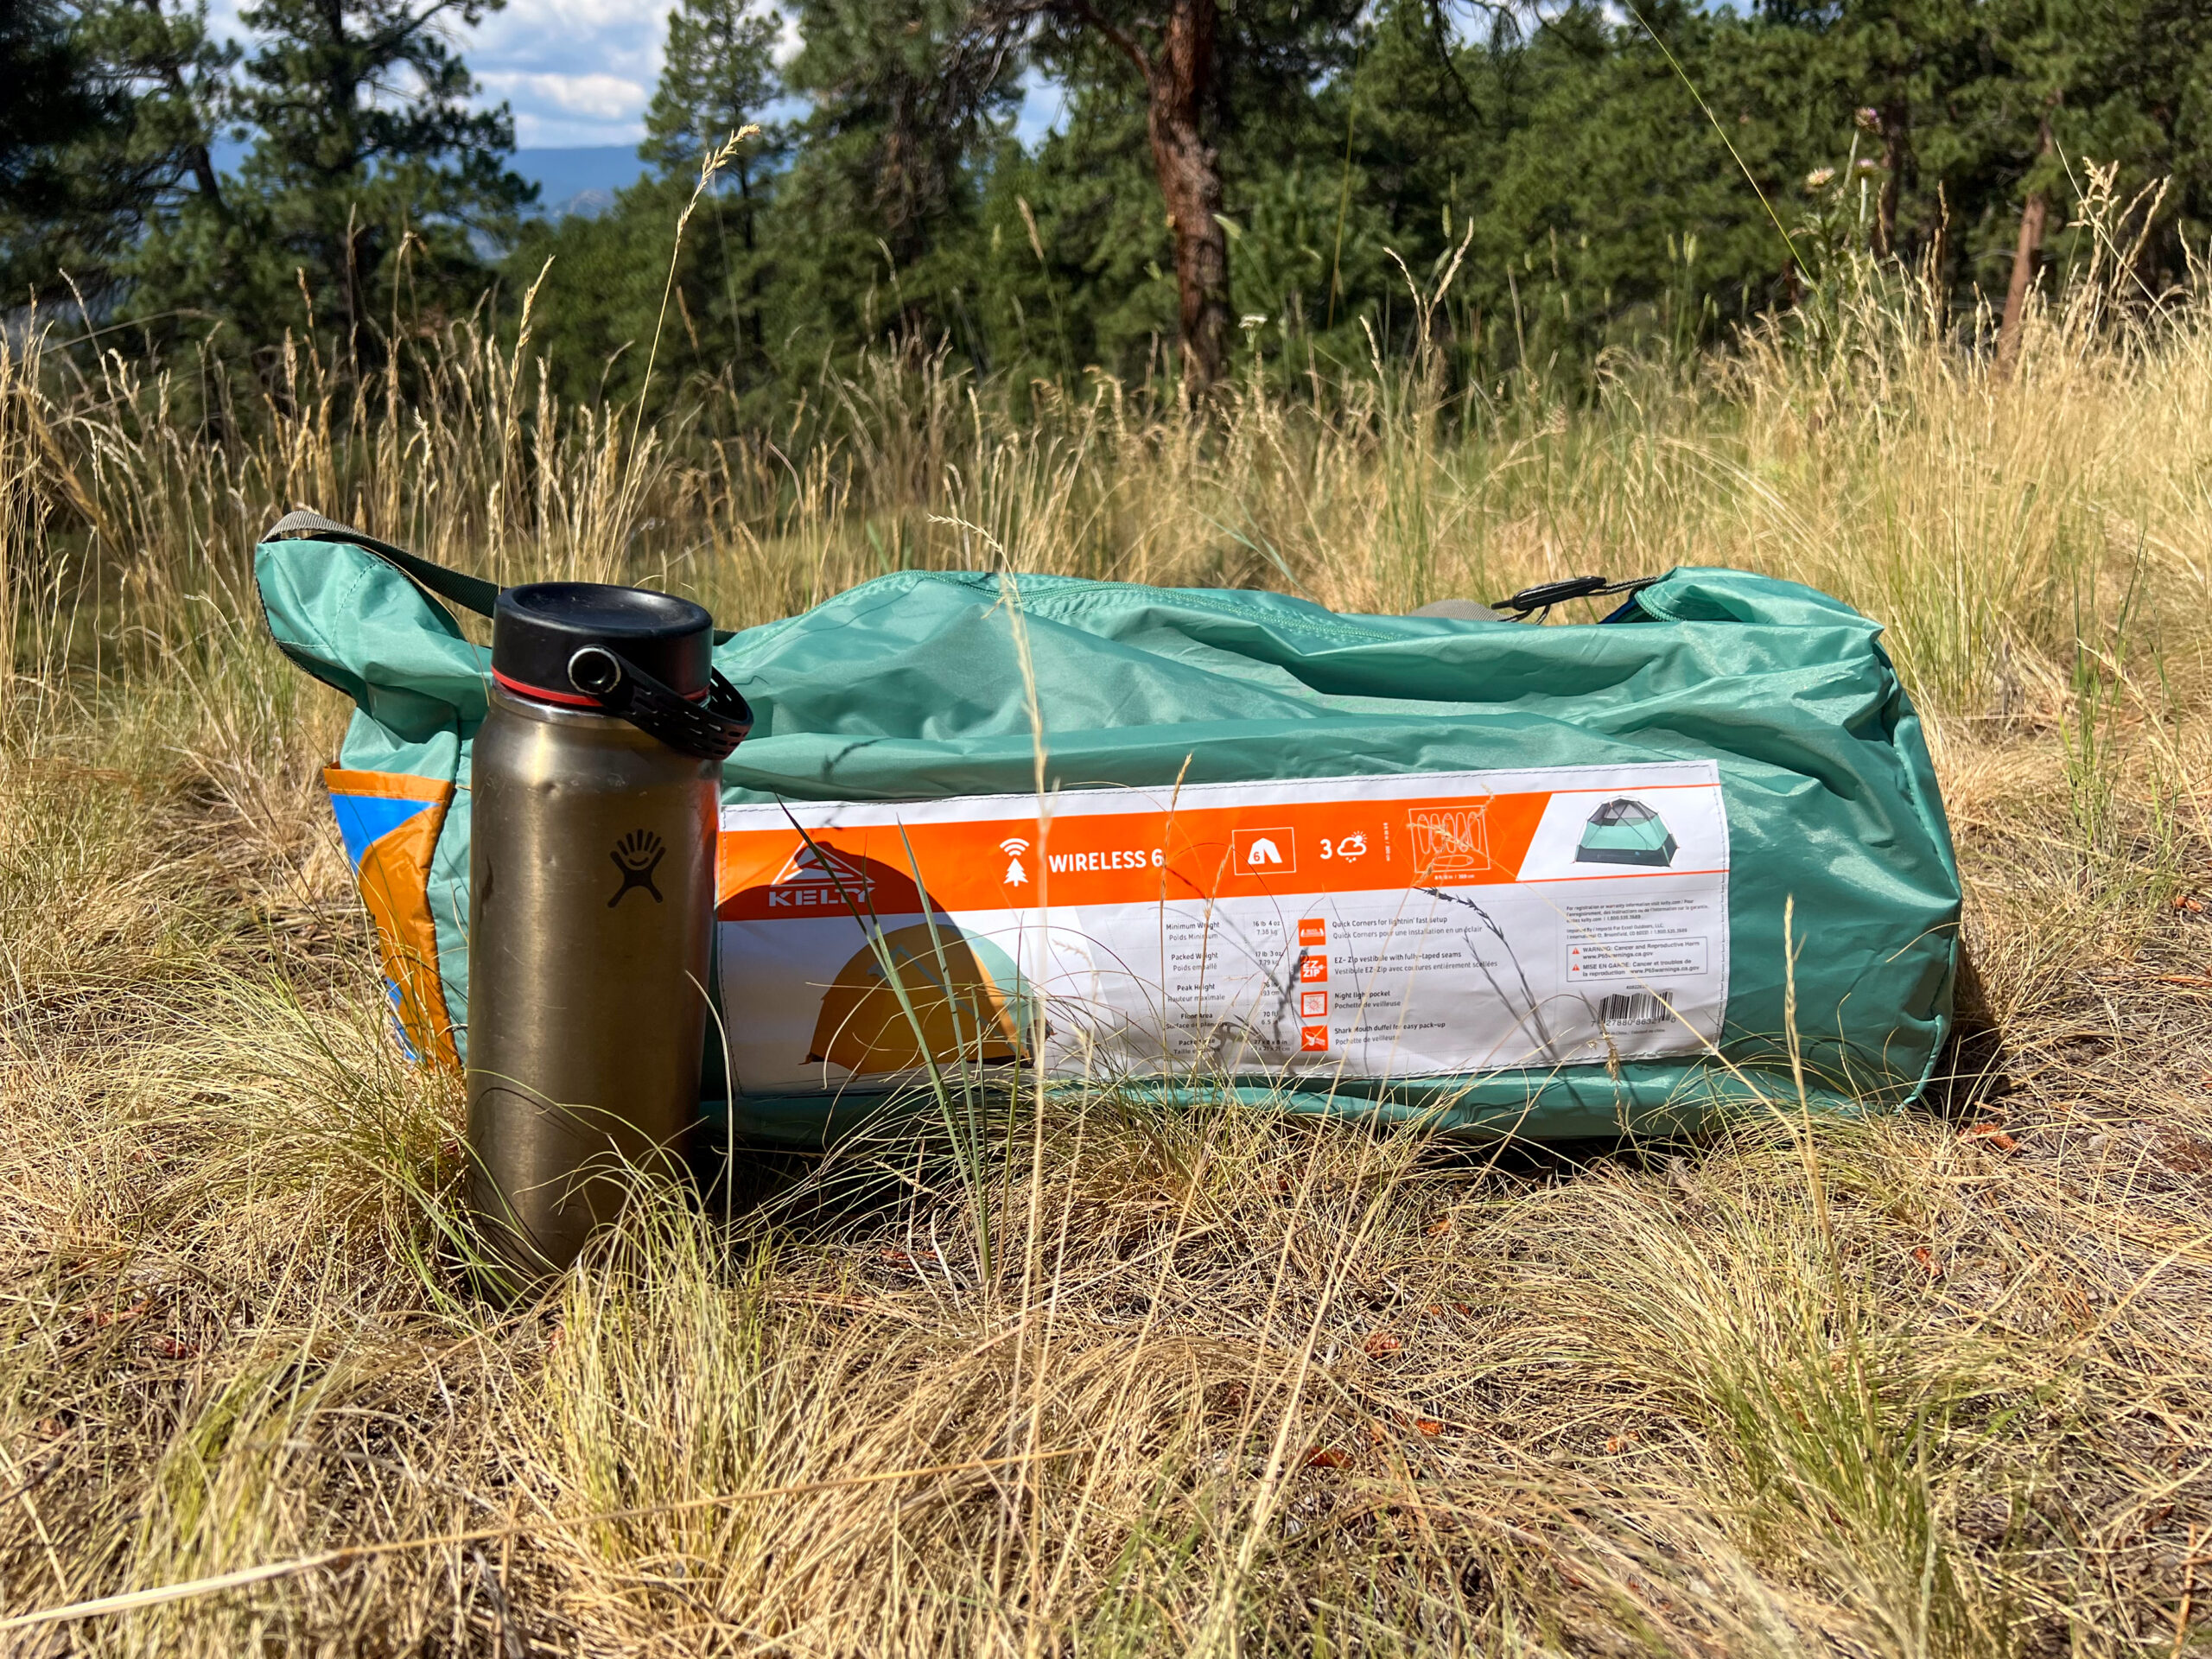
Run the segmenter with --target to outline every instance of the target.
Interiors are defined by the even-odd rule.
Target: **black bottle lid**
[[[647,590],[599,583],[548,582],[509,588],[500,592],[494,607],[492,662],[494,678],[512,692],[565,706],[597,709],[601,699],[582,690],[571,677],[570,663],[579,651],[595,646],[624,659],[686,699],[702,699],[709,687],[713,620],[705,609],[690,601]]]

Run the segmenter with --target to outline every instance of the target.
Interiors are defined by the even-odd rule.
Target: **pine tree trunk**
[[[163,10],[162,0],[142,0],[162,49],[154,70],[163,87],[182,109],[193,108],[192,94],[183,74],[183,64],[177,53],[172,22]],[[184,143],[181,152],[200,198],[226,222],[232,216],[207,146],[195,137]]]
[[[2048,203],[2041,190],[2030,193],[2024,207],[1999,331],[1995,373],[1999,380],[2009,377],[2017,361],[2028,297],[2033,283],[2047,221]],[[2040,150],[2048,155],[2052,144],[2047,121],[2042,129]]]
[[[1894,252],[1897,224],[1903,178],[1908,160],[1909,112],[1903,105],[1895,105],[1883,110],[1880,118],[1884,144],[1883,164],[1885,175],[1878,200],[1875,251],[1879,257],[1888,257]]]
[[[755,204],[750,191],[749,166],[742,153],[737,162],[737,175],[744,215],[742,243],[747,258],[747,309],[739,337],[749,340],[756,362],[766,360],[764,323],[760,302],[761,286],[760,266],[755,257],[757,230]]]
[[[1183,365],[1188,394],[1194,402],[1203,397],[1226,372],[1231,330],[1227,237],[1219,218],[1224,199],[1217,151],[1203,137],[1200,118],[1212,70],[1217,14],[1217,0],[1173,0],[1158,51],[1147,67],[1148,130],[1160,188],[1173,231]]]

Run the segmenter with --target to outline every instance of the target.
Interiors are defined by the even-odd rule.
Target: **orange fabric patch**
[[[435,1064],[459,1065],[451,1017],[442,992],[435,927],[429,900],[429,864],[454,791],[450,782],[398,774],[355,771],[333,766],[324,774],[349,852],[354,858],[358,887],[376,927],[383,969],[394,1000],[396,1018],[416,1055]]]

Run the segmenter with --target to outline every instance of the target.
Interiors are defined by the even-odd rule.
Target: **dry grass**
[[[982,391],[924,362],[832,381],[778,440],[712,438],[712,410],[629,457],[609,416],[549,409],[520,355],[448,339],[410,400],[341,397],[311,365],[212,439],[167,417],[181,391],[111,364],[73,386],[20,359],[0,369],[0,547],[19,653],[0,718],[0,1610],[17,1614],[355,1549],[289,1573],[105,1616],[0,1630],[14,1652],[579,1653],[1563,1652],[2181,1655],[2212,1645],[2212,939],[2203,610],[2212,572],[2212,315],[2122,329],[2077,310],[2045,317],[2009,388],[1870,302],[1820,355],[1766,341],[1693,386],[1624,377],[1596,411],[1496,411],[1457,436],[1408,381],[1381,378],[1330,413],[1247,395],[1210,438],[1143,418],[1108,387],[1014,427]],[[899,563],[984,562],[1166,582],[1260,581],[1368,609],[1574,570],[1731,562],[1819,582],[1881,615],[1932,721],[1971,894],[1971,936],[2004,1050],[1923,1109],[1853,1124],[1777,1119],[1698,1146],[1468,1149],[1232,1109],[1169,1110],[1096,1096],[1014,1111],[984,1168],[909,1137],[742,1174],[729,1220],[654,1203],[538,1305],[502,1313],[463,1298],[447,1258],[458,1100],[387,1047],[366,938],[314,778],[343,713],[261,643],[242,577],[252,536],[293,503],[314,505],[474,569],[668,575],[749,622]]]

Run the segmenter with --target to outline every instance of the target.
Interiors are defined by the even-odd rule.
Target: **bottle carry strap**
[[[576,651],[569,661],[569,678],[578,692],[606,713],[624,719],[679,752],[717,762],[726,759],[748,733],[753,715],[744,698],[718,671],[709,670],[709,688],[697,701],[686,698],[612,648],[594,644]]]
[[[576,652],[569,663],[569,677],[579,693],[603,712],[626,720],[682,753],[718,762],[727,758],[750,729],[752,714],[744,698],[719,671],[710,670],[710,685],[702,698],[690,701],[612,649],[594,645]],[[264,543],[297,539],[339,542],[358,546],[394,567],[432,595],[489,620],[501,590],[494,582],[444,567],[318,513],[297,510],[279,518],[261,538]],[[718,645],[732,637],[732,630],[715,630],[712,641]]]

